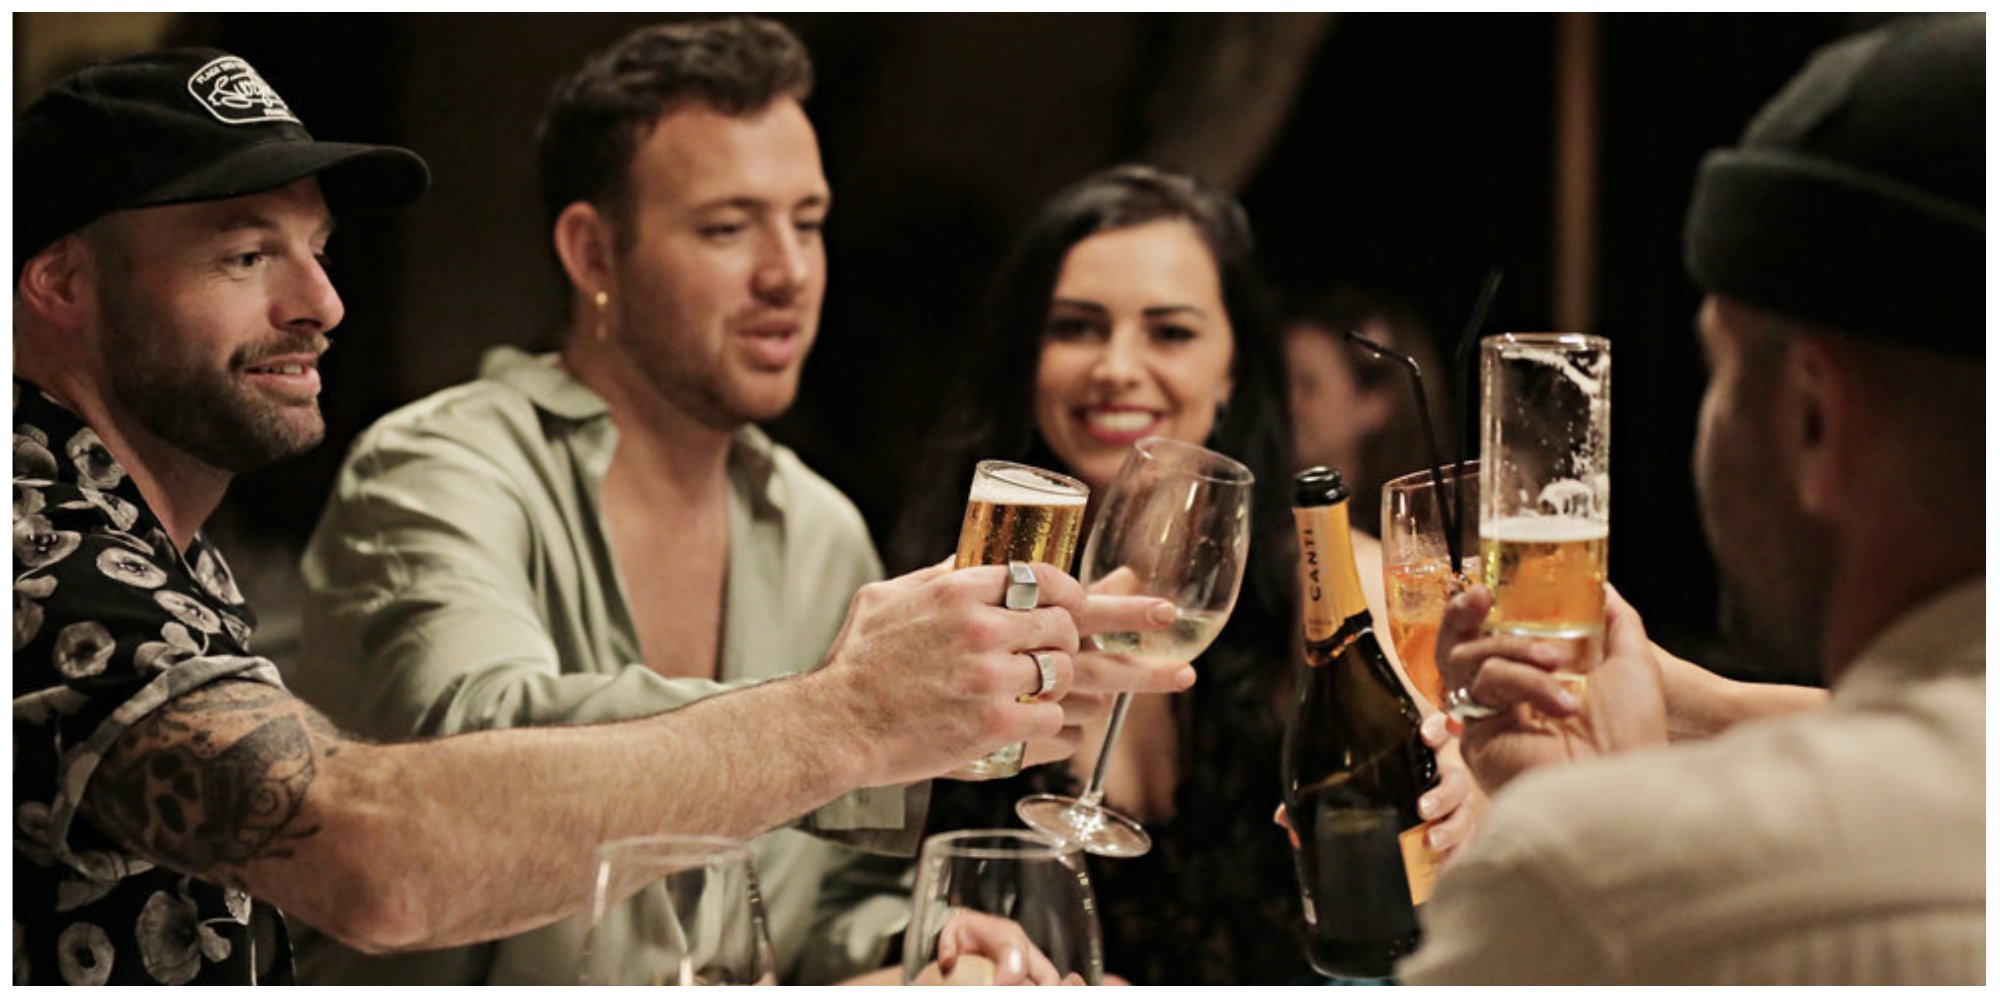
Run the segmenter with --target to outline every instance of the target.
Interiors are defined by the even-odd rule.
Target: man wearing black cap
[[[1083,593],[1072,578],[1037,567],[1039,608],[999,610],[1004,567],[929,573],[864,589],[822,669],[626,723],[479,734],[398,748],[345,738],[285,689],[271,663],[249,652],[252,617],[221,558],[199,531],[236,473],[309,448],[321,438],[316,361],[343,310],[321,264],[335,206],[408,201],[428,182],[424,163],[407,150],[315,142],[272,89],[241,58],[202,50],[150,54],[88,68],[59,82],[25,109],[15,128],[15,982],[20,983],[246,983],[289,979],[291,952],[270,903],[364,951],[445,947],[517,932],[578,912],[588,899],[591,850],[604,839],[668,831],[745,837],[801,816],[853,787],[913,782],[1000,747],[1061,730],[1059,704],[1019,701],[1041,672],[1019,649],[1074,651]],[[1096,603],[1132,628],[1159,608]],[[1055,694],[1068,688],[1068,656],[1055,655]]]
[[[1604,659],[1586,699],[1599,761],[1531,770],[1496,795],[1484,829],[1443,874],[1428,910],[1425,946],[1398,970],[1409,983],[1983,983],[1985,978],[1984,375],[1984,16],[1911,18],[1828,47],[1752,122],[1739,146],[1704,161],[1687,225],[1687,265],[1707,293],[1698,322],[1711,377],[1702,405],[1694,468],[1707,533],[1724,577],[1725,621],[1775,672],[1822,679],[1833,691],[1825,707],[1735,727],[1711,740],[1663,748],[1671,702],[1635,611],[1611,595]],[[1467,724],[1467,751],[1556,764],[1562,755],[1524,709],[1567,713],[1530,644],[1477,634],[1491,598],[1476,589],[1449,608],[1439,649],[1481,702],[1505,712]]]

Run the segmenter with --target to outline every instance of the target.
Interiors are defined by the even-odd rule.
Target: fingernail
[[[1191,665],[1182,667],[1174,676],[1174,680],[1178,688],[1184,690],[1192,686],[1196,679],[1196,671]]]
[[[1162,601],[1153,605],[1148,614],[1150,620],[1153,624],[1162,625],[1172,625],[1178,616],[1175,606],[1170,602]]]
[[[1576,696],[1567,690],[1562,690],[1557,693],[1556,699],[1559,706],[1570,712],[1577,712],[1582,710],[1582,704]]]
[[[1427,795],[1420,798],[1418,804],[1418,812],[1421,818],[1431,819],[1436,809],[1436,799],[1432,796]],[[1428,843],[1429,834],[1425,836]]]
[[[1539,661],[1552,664],[1561,662],[1564,656],[1563,650],[1556,645],[1545,643],[1537,643],[1531,647],[1530,654]]]

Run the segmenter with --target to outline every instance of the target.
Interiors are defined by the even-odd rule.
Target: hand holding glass
[[[1102,946],[1095,899],[1077,847],[1041,833],[1017,830],[968,830],[935,835],[926,840],[921,851],[909,925],[904,937],[903,976],[906,985],[986,985],[994,981],[1100,985],[1103,973]],[[980,949],[966,950],[966,940],[980,939]]]
[[[976,466],[954,564],[955,568],[1023,562],[1046,562],[1068,572],[1088,500],[1089,488],[1076,479],[1022,464],[987,459]],[[998,750],[951,773],[949,777],[973,780],[1010,777],[1019,773],[1026,746],[1018,744]]]
[[[1442,477],[1447,491],[1441,496],[1429,468],[1391,480],[1382,487],[1382,560],[1388,627],[1399,660],[1413,685],[1435,707],[1444,707],[1444,687],[1435,656],[1436,640],[1446,602],[1480,576],[1479,536],[1477,531],[1479,462],[1466,462],[1463,467],[1444,465]],[[1452,490],[1460,491],[1453,516],[1459,525],[1461,566],[1450,566],[1450,549],[1445,540],[1445,511],[1453,506]]]
[[[1495,599],[1486,627],[1490,633],[1529,635],[1568,645],[1571,655],[1557,672],[1580,696],[1587,671],[1601,658],[1609,529],[1610,345],[1605,338],[1581,334],[1501,334],[1482,343],[1482,434],[1479,520],[1484,581]]]
[[[1098,650],[1191,660],[1205,650],[1228,620],[1242,580],[1249,542],[1252,475],[1244,465],[1206,448],[1154,436],[1136,443],[1101,502],[1080,563],[1079,580],[1087,586],[1117,577],[1118,592],[1167,598],[1176,605],[1177,622],[1160,632],[1099,634],[1091,639]],[[1031,795],[1017,804],[1017,813],[1030,827],[1070,840],[1091,853],[1116,857],[1134,857],[1150,849],[1150,838],[1138,823],[1102,805],[1103,781],[1131,694],[1118,694],[1092,778],[1082,796]]]

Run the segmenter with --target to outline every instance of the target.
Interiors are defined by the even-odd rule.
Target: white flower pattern
[[[37,512],[45,507],[46,500],[41,490],[16,482],[13,505],[14,517],[18,519]]]
[[[36,514],[14,520],[14,548],[16,572],[23,572],[48,566],[60,561],[74,551],[81,543],[81,533],[73,531],[58,531],[46,516]]]
[[[66,928],[59,937],[57,945],[60,970],[64,982],[77,986],[102,986],[109,980],[115,955],[109,939],[102,927],[89,923],[77,923]]]
[[[16,433],[14,437],[13,466],[15,480],[52,481],[58,473],[58,465],[54,455],[47,446],[46,436],[32,427],[23,429],[29,433]]]
[[[80,491],[84,500],[105,513],[115,527],[120,531],[129,530],[139,519],[139,511],[136,506],[114,494],[86,488]]]
[[[116,886],[117,882],[94,879],[87,876],[67,877],[57,886],[56,912],[68,912],[107,896]]]
[[[167,581],[168,575],[166,571],[138,554],[119,547],[106,547],[99,555],[96,561],[97,568],[108,578],[128,585],[145,589],[157,588]]]
[[[85,426],[70,438],[65,452],[77,471],[80,484],[102,490],[114,488],[124,480],[126,473],[93,430]]]
[[[115,642],[106,628],[98,622],[76,622],[63,628],[57,637],[54,654],[56,668],[63,676],[75,679],[97,675],[104,671],[115,648]]]
[[[184,626],[177,622],[169,622],[162,628],[162,641],[144,643],[139,646],[134,656],[134,664],[139,670],[151,672],[164,670],[188,658],[203,653],[205,644],[195,641]]]
[[[197,909],[191,900],[159,891],[149,898],[138,918],[135,933],[143,964],[149,974],[164,985],[182,985],[191,981],[199,970],[201,957]]]
[[[14,649],[18,652],[38,636],[45,612],[37,601],[48,598],[55,590],[58,581],[53,575],[16,581],[14,589]]]
[[[244,604],[243,596],[238,589],[226,564],[213,549],[204,549],[197,558],[194,567],[195,577],[212,596],[231,605]]]
[[[154,593],[154,600],[183,623],[204,634],[213,634],[221,629],[221,622],[216,612],[190,597],[175,591],[162,589]]]

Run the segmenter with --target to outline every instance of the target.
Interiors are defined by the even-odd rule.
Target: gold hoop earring
[[[607,316],[609,297],[608,292],[599,289],[594,296],[594,303],[597,310],[597,320],[594,333],[597,340],[602,341],[608,340]]]

